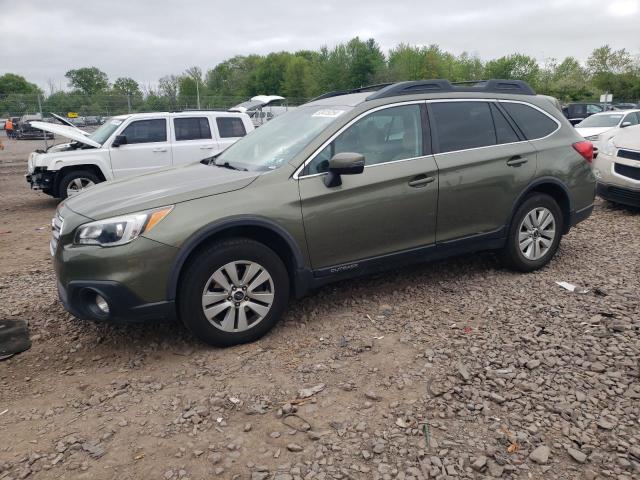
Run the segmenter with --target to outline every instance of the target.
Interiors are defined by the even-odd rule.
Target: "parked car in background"
[[[4,130],[7,119],[3,118],[0,118],[0,130]]]
[[[591,115],[605,111],[604,105],[596,102],[578,102],[566,104],[562,109],[565,116],[569,120],[572,125],[575,125]]]
[[[276,117],[285,113],[290,110],[296,107],[277,105],[286,99],[284,97],[275,95],[259,95],[253,97],[248,101],[244,102],[229,109],[228,111],[246,113],[250,117],[255,127],[257,127]]]
[[[151,320],[177,314],[195,335],[209,344],[226,346],[255,340],[269,331],[282,315],[291,296],[303,296],[310,288],[371,272],[468,252],[496,249],[507,266],[527,273],[550,262],[564,234],[592,213],[596,184],[591,168],[592,144],[582,138],[549,100],[538,97],[526,83],[515,80],[495,80],[454,86],[445,79],[407,82],[326,94],[269,122],[221,153],[197,164],[96,186],[65,202],[55,213],[51,246],[61,301],[75,317],[100,321]]]
[[[640,124],[640,109],[636,110],[616,110],[595,114],[583,120],[575,126],[576,130],[586,139],[593,142],[598,149],[604,146],[609,139],[619,133],[620,129]]]
[[[33,189],[38,189],[55,197],[64,198],[78,193],[85,188],[107,180],[146,173],[158,169],[195,162],[220,152],[254,129],[249,117],[242,113],[199,111],[174,113],[146,113],[115,116],[90,134],[75,127],[41,122],[32,122],[32,126],[43,131],[51,132],[69,138],[72,142],[33,152],[28,159],[27,180]]]
[[[23,115],[15,125],[14,123],[14,138],[21,140],[36,139],[53,139],[55,135],[51,132],[46,132],[36,128],[31,125],[31,122],[36,121],[43,121],[42,115],[38,114],[32,114],[30,115]]]
[[[613,105],[614,109],[620,110],[639,109],[640,105],[635,103],[618,103]]]
[[[612,202],[633,206],[640,207],[640,125],[633,125],[620,131],[603,146],[593,164],[593,168],[597,181],[597,192],[600,197]]]

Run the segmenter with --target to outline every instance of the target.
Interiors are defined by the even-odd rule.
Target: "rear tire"
[[[80,193],[82,189],[87,188],[103,181],[94,173],[88,170],[73,170],[63,176],[58,187],[58,197],[63,200],[75,194]]]
[[[182,274],[178,295],[178,310],[180,318],[187,328],[199,339],[213,346],[225,347],[255,341],[267,333],[282,316],[289,298],[289,277],[285,266],[277,254],[261,243],[248,239],[239,238],[218,242],[208,246],[191,259]]]
[[[501,259],[505,265],[512,269],[524,272],[529,272],[539,269],[548,263],[555,254],[558,248],[564,227],[562,212],[556,201],[550,195],[535,193],[526,198],[516,211],[514,215],[510,226],[506,245],[501,253]]]

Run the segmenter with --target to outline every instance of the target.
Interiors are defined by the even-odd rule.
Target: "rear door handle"
[[[508,166],[517,167],[528,162],[528,158],[524,158],[519,155],[515,155],[510,158],[506,163]]]
[[[154,152],[165,152],[168,150],[165,148],[157,148],[152,150]]]
[[[435,181],[436,177],[434,176],[419,175],[410,181],[408,183],[409,186],[414,187],[422,187]]]
[[[210,150],[214,148],[214,146],[201,146],[200,149],[203,150]]]

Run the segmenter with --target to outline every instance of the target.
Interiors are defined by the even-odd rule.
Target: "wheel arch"
[[[64,176],[73,171],[88,171],[96,175],[102,182],[106,181],[106,177],[99,166],[94,164],[75,164],[73,165],[65,166],[57,171],[57,174],[54,182],[53,191],[60,193],[59,190],[60,183]]]
[[[529,185],[519,196],[513,206],[510,216],[509,224],[510,225],[517,210],[527,197],[533,193],[543,193],[552,197],[558,204],[561,210],[563,219],[563,234],[567,234],[571,226],[571,216],[572,208],[570,192],[567,186],[559,180],[553,177],[541,177]]]
[[[296,296],[301,296],[308,287],[308,279],[302,272],[311,272],[306,268],[303,254],[293,237],[286,229],[272,221],[260,217],[240,216],[205,226],[192,235],[184,244],[174,262],[168,282],[166,295],[168,300],[175,300],[181,276],[189,260],[193,258],[202,248],[214,242],[230,238],[248,238],[261,243],[272,249],[282,260],[287,270],[292,288]]]

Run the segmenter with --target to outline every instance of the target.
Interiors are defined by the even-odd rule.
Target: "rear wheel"
[[[213,244],[202,251],[192,259],[183,274],[178,297],[178,310],[182,321],[192,333],[208,344],[216,346],[229,346],[257,340],[269,331],[281,317],[289,297],[289,280],[286,268],[276,253],[261,243],[247,239],[234,239]]]
[[[59,198],[64,199],[76,195],[85,189],[101,182],[101,180],[97,175],[90,171],[86,170],[74,170],[64,175],[59,184],[58,193]]]
[[[511,268],[525,272],[536,270],[547,264],[555,254],[559,245],[563,228],[563,220],[560,208],[553,198],[545,194],[533,194],[526,199],[517,210],[512,220],[508,237],[507,243],[502,252],[501,256],[504,263]]]

